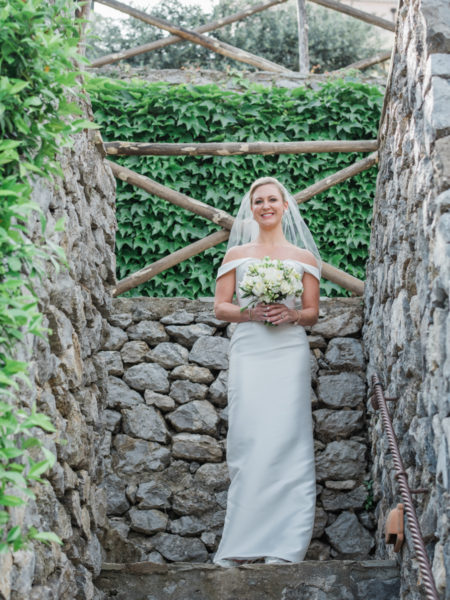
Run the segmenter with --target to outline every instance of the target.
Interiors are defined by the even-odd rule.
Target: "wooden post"
[[[141,20],[149,24],[160,28],[189,41],[207,48],[212,51],[241,62],[249,64],[265,71],[289,74],[294,76],[294,72],[282,66],[238,48],[232,46],[209,36],[197,33],[195,31],[176,26],[162,19],[150,15],[144,12],[128,6],[116,0],[96,0],[100,3],[123,12]]]
[[[300,74],[306,76],[309,72],[310,68],[309,61],[308,36],[308,28],[306,10],[306,4],[305,0],[297,0],[297,10],[298,32],[299,60],[299,70]]]
[[[106,55],[93,61],[88,68],[96,68],[145,53],[151,51],[165,47],[183,41],[179,36],[169,36],[162,39],[142,45],[137,47]],[[208,23],[194,30],[197,33],[205,33],[225,26],[232,23],[243,19],[256,13],[266,10],[266,9],[286,2],[288,0],[270,0],[269,2],[249,7],[243,10],[213,22]]]
[[[113,141],[104,143],[107,154],[112,155],[134,155],[145,156],[149,155],[164,156],[193,156],[208,155],[225,156],[251,154],[259,154],[263,155],[334,152],[369,152],[377,149],[377,140],[314,140],[312,141],[290,142],[245,142],[191,143],[154,143]]]
[[[74,4],[75,4],[75,17],[81,20],[79,27],[80,36],[80,40],[78,44],[78,53],[83,56],[85,55],[86,45],[86,38],[85,34],[87,25],[89,20],[90,7],[90,2],[84,2],[81,0],[76,0]]]
[[[395,31],[395,24],[392,22],[352,7],[335,0],[309,0],[312,2],[348,15],[366,22],[393,32]]]

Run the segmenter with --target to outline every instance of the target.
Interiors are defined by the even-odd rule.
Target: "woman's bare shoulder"
[[[317,267],[318,265],[316,257],[308,250],[295,247],[294,246],[293,254],[292,258],[299,261],[312,266]]]
[[[247,244],[232,247],[227,251],[223,260],[223,264],[227,263],[233,260],[237,260],[242,258],[246,258],[248,256],[248,252],[252,245],[251,243]]]

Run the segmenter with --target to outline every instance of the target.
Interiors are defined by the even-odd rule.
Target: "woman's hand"
[[[295,322],[298,318],[298,313],[296,310],[288,308],[285,304],[275,303],[273,304],[257,304],[252,310],[252,320],[257,321],[267,321],[275,325]]]

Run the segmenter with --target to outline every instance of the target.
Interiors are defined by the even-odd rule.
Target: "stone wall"
[[[420,522],[439,591],[444,599],[450,598],[450,586],[445,590],[450,573],[449,507],[450,477],[450,318],[449,313],[450,257],[450,5],[447,0],[410,0],[400,2],[394,57],[380,130],[380,164],[366,287],[364,341],[369,362],[368,377],[376,370],[390,395],[399,397],[397,402],[389,404],[411,488],[424,486],[429,492],[414,496]],[[384,545],[382,531],[387,513],[401,498],[393,474],[392,462],[378,414],[371,419],[372,454],[375,458],[373,468],[379,532],[377,554],[382,557],[396,555]],[[402,598],[410,600],[425,597],[419,588],[420,578],[409,533],[399,557],[402,569]]]
[[[102,439],[102,414],[105,401],[105,373],[102,366],[96,359],[102,340],[105,318],[111,303],[109,289],[115,282],[115,264],[114,247],[116,224],[114,211],[115,181],[93,144],[93,133],[87,131],[74,137],[74,146],[61,155],[63,178],[55,180],[51,186],[47,181],[37,181],[34,186],[33,198],[41,207],[48,221],[47,238],[64,248],[69,268],[62,267],[59,274],[49,263],[46,276],[37,286],[40,309],[44,316],[44,325],[52,329],[48,339],[29,338],[22,352],[22,359],[29,360],[32,391],[24,387],[18,395],[22,406],[28,408],[35,402],[38,410],[49,415],[57,429],[55,434],[43,436],[44,444],[57,455],[57,461],[49,476],[50,485],[35,484],[36,500],[30,502],[26,510],[14,509],[15,521],[59,534],[64,546],[36,543],[26,550],[0,556],[0,597],[7,600],[71,600],[75,598],[89,599],[94,597],[93,579],[100,571],[103,556],[97,532],[106,525],[106,498],[104,490],[99,488],[102,468],[99,449]],[[30,225],[30,237],[35,238],[40,234],[40,221],[36,219]],[[55,221],[65,216],[65,232],[53,232]],[[89,116],[89,107],[85,106],[85,114]]]
[[[225,442],[227,427],[226,391],[229,338],[235,326],[215,319],[212,301],[190,301],[185,299],[125,298],[115,300],[100,358],[109,374],[108,407],[104,414],[107,433],[102,447],[106,470],[105,488],[108,495],[109,529],[103,539],[107,563],[148,560],[156,562],[210,562],[221,536],[229,481],[225,458]],[[315,528],[308,559],[366,558],[374,546],[372,513],[364,509],[368,496],[368,461],[365,407],[365,366],[360,339],[362,320],[361,298],[321,300],[320,320],[309,333],[312,372],[318,497]]]
[[[164,82],[175,85],[185,84],[196,85],[206,85],[215,84],[222,88],[232,90],[242,90],[246,88],[243,82],[250,82],[267,87],[278,87],[292,89],[302,86],[313,89],[318,89],[331,78],[329,74],[316,74],[312,73],[305,75],[298,73],[279,73],[264,71],[239,71],[239,78],[234,71],[229,72],[198,68],[168,69],[152,69],[147,66],[132,66],[124,61],[95,69],[98,75],[118,79],[129,80],[136,78],[152,83]],[[376,85],[381,88],[385,87],[386,77],[369,75],[365,72],[353,72],[347,76],[370,85]],[[386,68],[386,62],[380,64],[381,68]]]

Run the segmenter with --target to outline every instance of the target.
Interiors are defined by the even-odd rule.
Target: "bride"
[[[227,461],[231,482],[229,489],[223,535],[214,559],[215,564],[228,567],[263,558],[265,563],[300,562],[304,558],[311,538],[314,520],[316,491],[310,395],[310,365],[309,346],[304,328],[317,322],[319,301],[320,257],[309,230],[301,217],[295,200],[277,179],[266,177],[255,181],[243,200],[231,232],[227,253],[218,272],[215,299],[215,314],[219,319],[238,323],[231,340],[228,392],[229,426],[227,441]],[[285,303],[261,304],[241,311],[240,307],[246,304],[239,286],[249,265],[267,257],[289,263],[302,276],[303,288],[301,310],[297,309],[293,298],[288,298]],[[235,293],[239,305],[231,303]],[[266,326],[263,321],[269,322],[276,327]]]

